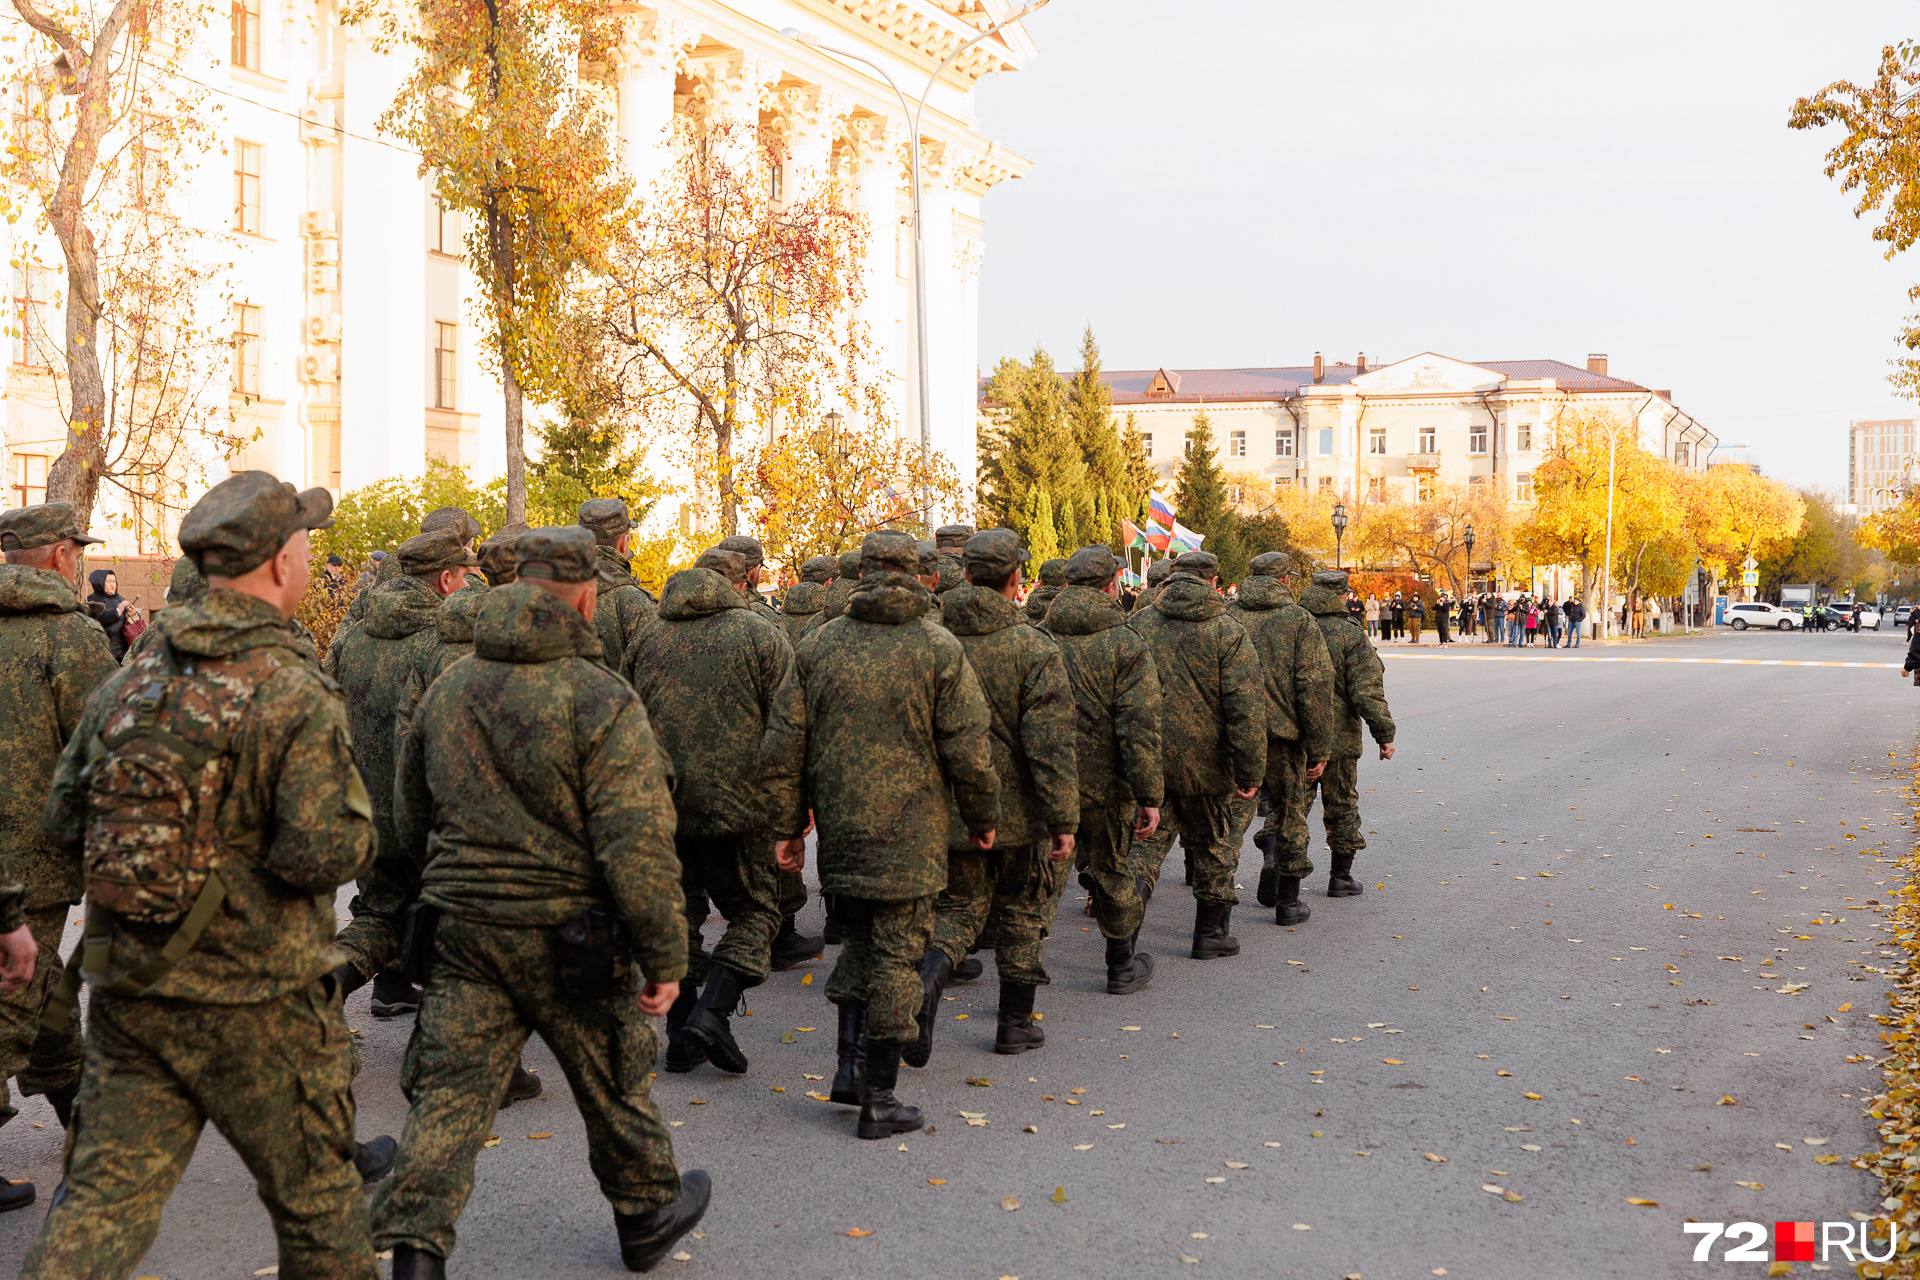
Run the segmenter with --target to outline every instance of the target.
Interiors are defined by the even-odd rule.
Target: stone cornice
[[[955,48],[992,23],[979,0],[792,0],[796,7],[815,14],[825,22],[889,51],[930,74]],[[944,81],[964,90],[972,88],[983,77],[1005,70],[1019,70],[1027,60],[995,35],[968,50],[943,77]]]

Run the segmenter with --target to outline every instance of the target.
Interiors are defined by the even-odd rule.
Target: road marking
[[[1611,657],[1520,655],[1417,654],[1389,650],[1380,652],[1383,658],[1454,661],[1547,661],[1563,663],[1595,662],[1610,663],[1703,663],[1723,665],[1757,665],[1811,667],[1902,669],[1903,663],[1887,663],[1743,659],[1727,658]]]

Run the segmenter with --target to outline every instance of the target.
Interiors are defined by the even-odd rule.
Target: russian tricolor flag
[[[1164,499],[1157,495],[1150,495],[1149,503],[1150,511],[1164,526],[1171,527],[1175,522],[1176,513],[1173,507]]]

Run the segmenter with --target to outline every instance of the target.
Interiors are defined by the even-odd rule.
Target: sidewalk
[[[1582,649],[1593,646],[1637,645],[1705,636],[1713,634],[1711,630],[1697,630],[1690,629],[1656,633],[1636,638],[1617,636],[1609,639],[1583,638],[1578,647]],[[1438,634],[1429,627],[1422,631],[1418,644],[1409,638],[1389,641],[1373,638],[1372,643],[1378,649],[1424,648],[1439,648]],[[1489,646],[1484,633],[1477,632],[1471,637],[1462,637],[1455,634],[1451,641],[1451,647],[1493,648],[1510,647],[1503,642]],[[1517,647],[1545,651],[1548,647],[1543,636],[1537,645]],[[1564,636],[1560,647],[1565,648]]]

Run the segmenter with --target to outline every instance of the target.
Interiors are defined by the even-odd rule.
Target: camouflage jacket
[[[822,607],[810,620],[802,634],[816,630],[828,622],[843,615],[852,596],[858,585],[858,580],[843,577],[836,579],[827,585]]]
[[[781,627],[791,643],[797,644],[807,626],[822,609],[829,586],[825,584],[803,581],[789,587],[783,599],[780,620]]]
[[[940,552],[936,558],[939,572],[938,583],[935,589],[936,594],[942,595],[960,586],[968,585],[965,575],[964,561],[962,556],[950,550]]]
[[[555,596],[528,582],[489,590],[476,617],[472,658],[457,662],[425,692],[401,747],[396,782],[396,825],[402,849],[423,868],[421,898],[453,914],[513,928],[560,925],[595,904],[611,904],[631,930],[634,958],[652,981],[678,981],[686,972],[686,934],[669,775],[638,694],[605,666],[591,626]]]
[[[740,593],[753,613],[784,631],[784,624],[781,612],[769,602],[767,596],[755,587],[749,585],[740,589]]]
[[[1256,654],[1239,622],[1227,614],[1226,602],[1204,581],[1190,572],[1177,572],[1166,581],[1151,608],[1135,616],[1131,625],[1142,635],[1155,661],[1162,691],[1162,743],[1169,795],[1224,795],[1238,787],[1255,787],[1264,781],[1267,740],[1262,675]]]
[[[375,588],[365,618],[344,639],[336,640],[327,653],[327,672],[338,682],[345,698],[354,749],[371,801],[376,833],[382,848],[392,847],[394,836],[392,801],[397,725],[406,706],[409,677],[440,642],[436,622],[442,599],[423,579],[396,573],[388,582]]]
[[[1076,766],[1083,809],[1136,804],[1159,808],[1165,799],[1161,750],[1161,693],[1157,669],[1143,637],[1131,627],[1117,601],[1091,586],[1068,586],[1050,605],[1045,629],[1059,644],[1076,706]]]
[[[950,801],[969,830],[988,831],[997,824],[999,784],[992,763],[990,713],[975,674],[953,635],[922,616],[919,584],[907,574],[885,572],[862,578],[844,617],[816,626],[800,643],[792,672],[777,692],[761,757],[761,780],[768,789],[773,836],[791,838],[803,832],[810,809],[818,825],[819,875],[824,891],[896,902],[936,893],[945,886]]]
[[[1327,760],[1333,732],[1333,667],[1325,642],[1311,615],[1296,603],[1280,579],[1256,575],[1240,583],[1238,599],[1228,610],[1245,627],[1261,665],[1267,694],[1267,730],[1269,738],[1301,741],[1308,762]]]
[[[765,831],[766,817],[757,778],[759,753],[773,696],[790,672],[794,653],[780,628],[765,622],[737,589],[713,569],[695,568],[675,573],[666,583],[657,616],[642,626],[620,667],[645,704],[659,745],[671,762],[676,782],[674,797],[680,833],[699,836],[717,836]]]
[[[365,617],[371,605],[374,592],[399,575],[399,562],[397,554],[389,552],[381,562],[371,581],[359,589],[349,607],[342,629],[349,623],[357,624]]]
[[[398,744],[408,730],[412,715],[425,691],[455,662],[472,652],[474,621],[488,588],[469,586],[443,599],[435,617],[436,642],[418,654],[408,673],[395,719],[394,739],[397,759]]]
[[[603,545],[597,549],[601,567],[614,577],[614,581],[600,581],[592,628],[601,643],[604,660],[610,668],[617,666],[640,627],[657,613],[657,605],[652,595],[631,577],[629,562],[612,547]]]
[[[1031,589],[1025,603],[1025,616],[1027,621],[1037,626],[1044,623],[1050,604],[1065,588],[1040,583]]]
[[[1330,657],[1334,675],[1329,759],[1355,759],[1362,753],[1361,721],[1365,722],[1377,744],[1384,745],[1394,742],[1395,729],[1384,692],[1384,666],[1371,642],[1347,614],[1345,603],[1337,593],[1319,586],[1310,586],[1301,594],[1300,603],[1317,621]]]
[[[1141,616],[1153,605],[1167,584],[1163,582],[1156,586],[1145,586],[1138,591],[1133,608],[1130,615],[1130,620]]]
[[[994,769],[999,780],[1000,806],[995,847],[1027,845],[1079,829],[1080,791],[1075,765],[1075,705],[1057,643],[1040,631],[1024,624],[1017,605],[997,592],[968,584],[934,598],[942,602],[941,624],[959,640],[989,706]],[[949,849],[967,849],[966,828],[957,818],[949,826]]]
[[[228,894],[196,946],[147,994],[214,1005],[267,1001],[306,986],[342,962],[334,943],[336,889],[364,873],[373,858],[374,838],[365,791],[356,772],[342,698],[297,644],[297,637],[277,609],[244,593],[221,589],[180,607],[167,637],[182,659],[230,659],[266,646],[284,650],[284,665],[259,685],[232,744],[236,772],[216,820],[223,847],[216,864]],[[139,676],[140,668],[126,666],[94,693],[55,774],[42,820],[48,837],[77,861],[91,810],[82,770],[125,681]],[[177,926],[125,923],[111,915],[110,971],[122,974],[157,957]]]
[[[80,860],[73,851],[51,842],[40,830],[40,817],[57,764],[82,716],[88,696],[117,669],[99,624],[89,617],[70,583],[52,571],[17,565],[0,565],[0,738],[8,765],[0,774],[0,932],[20,927],[23,912],[80,901],[83,891]]]

